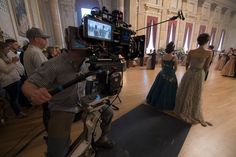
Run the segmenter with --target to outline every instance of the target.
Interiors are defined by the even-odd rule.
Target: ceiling
[[[217,0],[219,1],[223,4],[229,5],[232,9],[236,9],[236,0]],[[227,2],[228,2],[228,3],[227,4]]]

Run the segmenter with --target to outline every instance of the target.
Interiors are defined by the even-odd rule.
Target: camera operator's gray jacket
[[[28,79],[28,81],[42,88],[43,87],[49,89],[49,90],[64,84],[71,80],[72,80],[80,73],[84,73],[88,72],[88,67],[85,63],[85,62],[81,65],[82,64],[77,64],[73,59],[68,53],[63,53],[63,54],[48,61],[42,64],[42,66],[35,71]],[[68,88],[53,96],[52,100],[49,103],[49,109],[52,111],[61,111],[74,112],[78,112],[78,109],[77,104],[79,100],[79,96],[82,96],[84,93],[85,85],[85,81],[82,82],[77,84],[75,84]]]

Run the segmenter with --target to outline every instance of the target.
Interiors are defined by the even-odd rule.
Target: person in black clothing
[[[152,54],[151,55],[151,69],[154,70],[155,69],[156,61],[156,56],[157,54],[155,49],[154,49]]]
[[[19,57],[20,57],[20,61],[22,64],[23,66],[24,64],[23,58],[24,54],[24,53],[28,47],[29,46],[29,42],[26,42],[22,48],[22,50]]]
[[[214,46],[213,45],[209,45],[208,49],[212,51],[212,58],[209,64],[209,67],[212,63],[214,58]],[[207,79],[209,71],[207,71],[205,77],[205,82]]]

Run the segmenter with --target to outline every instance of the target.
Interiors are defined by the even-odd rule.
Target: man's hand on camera
[[[51,96],[46,88],[40,88],[33,90],[30,97],[31,102],[36,105],[40,105],[49,101],[50,99],[51,101],[52,96]]]

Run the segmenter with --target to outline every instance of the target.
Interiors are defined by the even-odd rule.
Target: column
[[[60,16],[59,9],[58,0],[50,0],[49,2],[51,15],[52,19],[53,23],[52,21],[54,36],[55,40],[55,44],[61,47],[65,47],[63,35],[62,29]]]
[[[118,8],[117,9],[122,12],[124,13],[124,0],[118,0],[117,3]]]
[[[78,26],[78,23],[76,23],[76,17],[75,13],[76,15],[75,8],[75,2],[72,0],[60,0],[59,4],[60,10],[61,21],[61,25],[63,33],[64,35],[65,29],[69,26]]]
[[[130,0],[129,11],[129,16],[128,14],[129,18],[129,22],[132,26],[132,29],[137,30],[138,29],[137,26],[137,10],[138,12],[137,7],[136,0]]]

